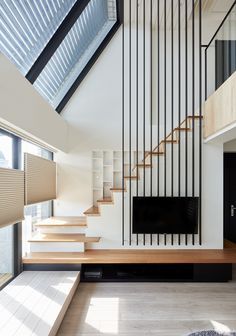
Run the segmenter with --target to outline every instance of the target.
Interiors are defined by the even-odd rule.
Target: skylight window
[[[26,75],[41,53],[59,26],[73,6],[76,0],[5,0],[1,0],[0,5],[0,51],[8,57],[17,67],[21,71],[23,75]]]
[[[8,57],[51,105],[60,112],[101,52],[122,22],[123,16],[123,0],[0,0],[0,51]]]
[[[34,85],[41,93],[52,105],[55,109],[57,107],[67,92],[93,55],[112,27],[116,22],[117,18],[116,7],[116,0],[91,0],[88,4],[75,23],[45,67],[35,82]]]

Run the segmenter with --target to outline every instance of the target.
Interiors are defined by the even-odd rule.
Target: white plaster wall
[[[236,139],[235,139],[233,140],[232,140],[228,142],[224,143],[224,152],[236,152]]]
[[[62,119],[57,113],[40,95],[34,88],[22,75],[17,69],[4,55],[0,53],[0,123],[10,128],[46,145],[51,147],[56,150],[67,151],[67,141],[68,125],[65,119]]]

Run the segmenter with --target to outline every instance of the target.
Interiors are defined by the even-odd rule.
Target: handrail
[[[207,45],[203,45],[201,46],[206,48],[205,50],[209,49],[208,48],[211,44],[214,39],[223,25],[226,20],[232,11],[234,7],[236,4],[236,0],[234,2],[225,16],[218,28],[214,34],[210,41]]]

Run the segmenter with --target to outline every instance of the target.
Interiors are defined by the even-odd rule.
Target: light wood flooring
[[[230,330],[236,330],[236,280],[232,282],[226,283],[81,283],[78,288],[58,332],[57,336],[90,336],[99,335],[109,336],[113,335],[132,336],[184,336],[196,330],[216,329],[226,332]]]

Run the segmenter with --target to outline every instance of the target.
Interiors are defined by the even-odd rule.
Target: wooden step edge
[[[67,223],[63,224],[55,223],[35,223],[34,226],[37,227],[54,228],[54,227],[58,228],[63,227],[63,228],[68,227],[87,227],[87,223],[85,222],[83,223]]]
[[[111,192],[124,192],[122,191],[126,192],[126,189],[124,188],[120,188],[112,187],[114,188],[110,188]]]
[[[177,127],[173,130],[176,131],[182,131],[187,132],[191,131],[191,128],[185,127]]]
[[[194,116],[189,116],[186,118],[191,119],[203,119],[203,116],[196,115]]]
[[[99,205],[102,204],[110,205],[114,204],[113,199],[111,198],[103,198],[105,199],[101,199],[97,200],[97,202]]]
[[[137,176],[124,176],[124,179],[130,179],[134,180],[135,179],[139,179],[139,177]]]
[[[85,216],[100,216],[99,208],[94,206],[92,206],[83,213]]]
[[[84,216],[75,216],[71,217],[67,216],[54,216],[38,222],[33,225],[36,227],[86,227],[87,225],[86,217]]]
[[[169,143],[172,144],[170,143],[176,144],[180,142],[177,140],[162,140],[160,144],[164,143],[169,144]]]
[[[137,165],[136,165],[135,169],[136,167],[141,168],[152,168],[152,165],[151,164],[147,164],[141,163]]]
[[[33,243],[60,243],[64,242],[69,243],[78,243],[95,242],[99,242],[100,238],[101,237],[88,237],[83,234],[36,234],[36,235],[29,239],[28,238],[28,242]]]

